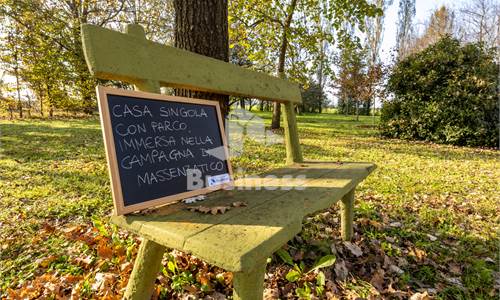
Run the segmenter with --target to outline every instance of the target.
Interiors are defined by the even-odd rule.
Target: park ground
[[[335,207],[304,219],[304,230],[270,259],[266,279],[266,299],[315,299],[319,298],[342,299],[499,299],[499,202],[500,155],[497,150],[479,149],[385,139],[379,137],[372,117],[363,117],[357,122],[353,117],[328,113],[298,116],[299,131],[305,159],[340,161],[365,161],[377,163],[378,168],[357,190],[355,237],[352,243],[343,243],[339,238],[339,216]],[[59,297],[119,299],[127,282],[139,242],[138,238],[107,223],[112,207],[112,202],[99,121],[94,119],[79,119],[0,121],[0,298],[55,299]],[[156,296],[163,299],[193,299],[186,295],[209,299],[222,299],[231,293],[231,273],[206,264],[194,257],[171,250],[165,257],[163,267],[157,281]],[[253,174],[284,165],[285,150],[283,145],[263,146],[247,140],[245,154],[233,160],[234,168]],[[307,273],[321,257],[328,257],[332,263],[333,254],[336,263]],[[260,113],[266,122],[270,122],[270,114]]]

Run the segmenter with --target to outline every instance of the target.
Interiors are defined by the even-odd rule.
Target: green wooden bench
[[[290,82],[186,51],[162,45],[146,40],[142,27],[129,24],[125,34],[91,25],[83,25],[82,32],[85,56],[90,70],[97,78],[123,81],[135,85],[136,89],[151,92],[160,92],[160,86],[179,87],[226,94],[244,96],[282,102],[284,110],[284,124],[288,166],[271,172],[258,182],[260,189],[255,189],[256,179],[237,179],[234,190],[224,190],[210,193],[203,202],[204,206],[222,206],[243,200],[247,205],[218,215],[204,214],[187,210],[188,204],[178,203],[160,208],[144,215],[136,214],[112,217],[112,222],[145,238],[141,244],[125,294],[125,299],[147,299],[151,296],[163,255],[167,247],[190,253],[212,264],[233,272],[234,299],[255,300],[263,298],[263,284],[267,258],[284,244],[300,232],[304,216],[329,207],[341,200],[341,230],[343,240],[350,240],[352,235],[354,188],[375,169],[375,165],[368,163],[304,162],[301,154],[293,105],[301,101],[299,88]],[[296,181],[281,178],[285,175],[295,177],[299,175],[305,176],[304,180]]]

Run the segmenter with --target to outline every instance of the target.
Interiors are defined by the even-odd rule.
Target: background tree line
[[[0,51],[1,67],[4,71],[2,83],[2,104],[12,115],[15,111],[21,117],[35,113],[52,116],[55,110],[90,114],[95,111],[96,105],[94,88],[97,82],[88,72],[83,55],[80,32],[80,24],[89,23],[118,30],[126,23],[138,23],[144,26],[149,39],[162,43],[173,45],[175,20],[174,3],[168,0],[125,0],[121,1],[55,0],[51,1],[33,0],[28,1],[0,0],[0,37],[2,41]],[[311,84],[323,89],[331,72],[330,55],[326,53],[333,43],[342,44],[343,32],[342,23],[360,24],[365,16],[375,16],[378,12],[376,7],[365,2],[306,0],[276,1],[243,0],[229,2],[228,11],[231,61],[255,69],[288,78],[301,84],[306,91]],[[325,100],[324,94],[320,99],[315,99],[316,103],[305,103],[303,109],[308,111],[310,106],[321,108]],[[274,106],[275,118],[279,127],[279,106]],[[15,79],[15,84],[8,84],[5,80],[7,76]]]
[[[80,29],[81,24],[86,23],[117,29],[124,23],[134,22],[142,24],[145,28],[149,38],[164,43],[171,42],[173,33],[172,24],[173,9],[171,1],[155,0],[142,1],[130,0],[119,1],[57,0],[52,1],[32,0],[28,1],[0,0],[0,7],[0,64],[5,73],[15,78],[14,86],[8,86],[4,77],[2,81],[1,96],[3,106],[12,114],[15,109],[21,118],[26,113],[30,115],[33,110],[42,116],[47,115],[52,116],[55,110],[90,114],[96,110],[95,92],[96,80],[89,74],[83,54]]]
[[[422,27],[415,24],[415,0],[367,0],[359,1],[337,0],[234,0],[224,4],[223,10],[227,10],[228,44],[228,56],[230,62],[297,82],[303,89],[303,104],[297,107],[298,112],[322,112],[333,96],[340,113],[357,115],[375,113],[375,103],[387,103],[403,94],[394,90],[390,83],[402,62],[433,45],[446,37],[454,37],[461,45],[478,42],[485,52],[497,47],[499,42],[499,6],[494,0],[471,0],[467,5],[455,10],[445,7],[438,8]],[[83,55],[79,25],[87,23],[119,30],[127,23],[137,23],[144,26],[148,39],[158,42],[183,48],[182,41],[175,37],[176,13],[175,1],[171,0],[32,0],[28,1],[0,0],[0,64],[4,73],[0,75],[0,103],[11,116],[30,117],[33,112],[43,116],[52,116],[55,111],[89,114],[95,113],[96,105],[94,88],[97,82],[88,72]],[[384,31],[384,14],[391,5],[398,5],[396,45],[393,62],[381,61],[380,54]],[[220,103],[235,104],[251,109],[256,107],[273,112],[272,128],[280,128],[280,106],[256,99],[234,98],[230,101],[226,98]],[[485,55],[496,62],[497,57]]]

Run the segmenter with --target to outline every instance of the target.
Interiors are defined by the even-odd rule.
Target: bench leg
[[[257,264],[253,270],[249,272],[238,272],[234,273],[233,282],[233,300],[263,300],[263,295],[264,277],[266,269],[266,261],[262,262]]]
[[[125,293],[123,299],[136,300],[150,299],[153,293],[154,285],[157,276],[160,269],[162,259],[166,248],[150,240],[144,239],[141,244],[134,265],[134,267],[127,285],[127,288]]]
[[[354,188],[342,197],[341,204],[341,236],[344,241],[351,241],[353,234],[353,220],[354,200],[354,196],[355,188]]]
[[[285,133],[285,141],[287,160],[287,164],[299,163],[303,161],[303,159],[298,136],[298,131],[296,122],[294,106],[290,101],[283,105],[284,111],[283,117]]]

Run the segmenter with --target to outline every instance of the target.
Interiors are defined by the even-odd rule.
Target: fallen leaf
[[[331,253],[334,255],[337,255],[337,251],[336,247],[334,243],[333,242],[330,246]]]
[[[462,287],[463,286],[462,282],[460,278],[453,277],[451,278],[446,278],[445,276],[446,281],[449,283],[453,285]]]
[[[207,213],[211,212],[211,208],[207,207],[200,206],[198,210],[198,211],[203,213]]]
[[[384,282],[384,277],[385,273],[383,269],[379,268],[378,268],[373,275],[370,281],[370,282],[377,290],[382,291],[384,290],[383,286]]]
[[[107,246],[108,245],[104,242],[100,242],[97,248],[97,254],[101,257],[107,259],[111,259],[113,256],[113,252],[111,247]]]
[[[75,225],[77,226],[73,226],[62,229],[62,231],[66,234],[70,235],[80,230],[82,226],[80,225]]]
[[[197,202],[197,199],[193,197],[189,198],[187,198],[182,200],[183,202],[187,204],[191,204]]]
[[[454,274],[458,275],[462,274],[461,266],[457,264],[450,264],[449,267],[450,272]]]
[[[390,265],[389,270],[390,271],[393,273],[400,275],[404,273],[404,271],[397,266],[395,265]]]
[[[402,227],[402,223],[400,222],[392,222],[388,225],[391,227],[399,228]]]
[[[274,300],[279,299],[279,295],[280,296],[278,288],[266,288],[264,291],[264,300]]]
[[[348,270],[345,264],[345,261],[341,259],[338,259],[334,267],[334,271],[336,276],[338,280],[344,281],[347,278],[348,274]]]
[[[212,215],[214,215],[219,214],[217,213],[223,214],[230,209],[230,207],[224,206],[217,206],[219,207],[215,207],[211,208],[211,211],[210,211]]]
[[[238,202],[233,202],[232,205],[234,207],[246,207],[247,205],[247,203],[242,201],[236,201]]]
[[[427,238],[428,237],[430,241],[436,241],[437,239],[437,237],[430,234],[427,234]]]
[[[487,256],[484,260],[485,262],[490,263],[495,263],[495,262],[492,258],[488,257]]]
[[[77,263],[85,268],[88,268],[91,264],[93,260],[91,256],[88,256],[84,258],[79,257],[75,258],[75,260]]]
[[[83,279],[84,278],[83,276],[75,275],[67,275],[63,277],[64,282],[71,284],[79,281]]]
[[[398,263],[398,266],[402,268],[406,267],[406,265],[407,267],[409,263],[408,262],[405,258],[401,257],[397,259]]]
[[[94,282],[90,288],[94,291],[106,290],[105,289],[113,284],[115,280],[115,275],[111,273],[102,273],[98,272],[100,273],[96,273],[95,277]]]
[[[358,223],[362,225],[369,226],[373,227],[379,230],[380,230],[384,227],[383,226],[380,222],[366,218],[361,218],[357,220]]]
[[[210,283],[210,281],[209,274],[208,274],[204,272],[198,272],[197,274],[197,278],[198,282],[199,282],[203,285],[209,285]]]
[[[354,256],[358,257],[363,255],[363,253],[360,247],[355,244],[354,244],[350,242],[344,242],[344,244],[350,251]]]
[[[390,266],[394,264],[392,260],[389,256],[385,255],[384,254],[383,267],[384,269],[388,269]]]
[[[47,223],[44,223],[42,227],[42,228],[44,232],[49,234],[55,231],[55,227]]]
[[[386,241],[387,241],[391,243],[394,243],[395,241],[395,239],[396,238],[387,236],[385,237]]]
[[[428,294],[427,292],[421,293],[418,292],[414,294],[408,299],[413,300],[429,300],[431,299]]]
[[[46,290],[50,291],[51,294],[55,294],[57,295],[59,294],[61,289],[61,285],[60,284],[56,284],[49,282],[44,285],[44,286]]]
[[[227,299],[225,295],[219,292],[214,292],[210,295],[208,295],[203,299],[206,300],[225,300]]]
[[[51,263],[56,260],[57,257],[55,256],[50,256],[45,258],[37,260],[36,262],[39,266],[43,268],[47,268],[50,264]]]
[[[211,208],[203,206],[197,206],[193,207],[189,207],[188,210],[194,212],[209,213],[211,210]]]
[[[121,264],[120,268],[121,272],[126,272],[130,269],[132,269],[133,264],[130,262],[126,262],[122,264]]]
[[[423,250],[416,248],[414,248],[410,250],[409,254],[412,256],[416,257],[419,261],[426,257],[426,252]]]

